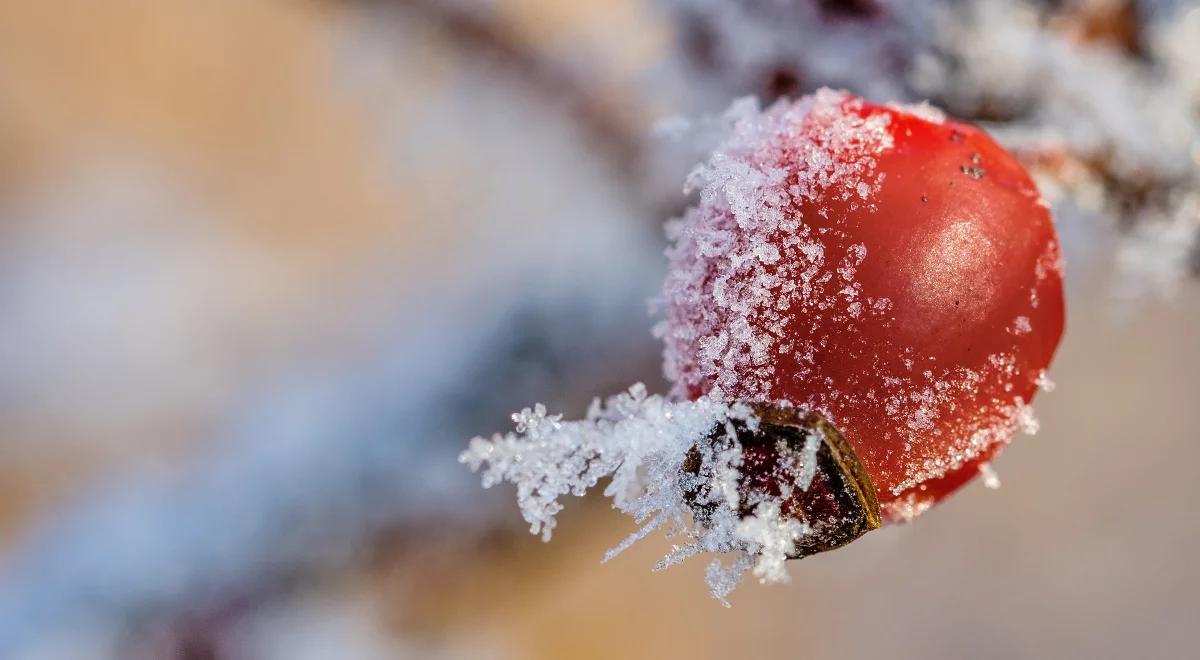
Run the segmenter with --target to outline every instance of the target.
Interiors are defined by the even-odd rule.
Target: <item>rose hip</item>
[[[701,191],[699,203],[671,228],[670,271],[666,282],[665,363],[678,395],[692,398],[717,389],[725,399],[767,403],[783,401],[827,417],[841,432],[873,482],[883,515],[892,521],[912,518],[971,479],[1031,418],[1028,407],[1059,343],[1064,323],[1059,244],[1049,212],[1028,174],[1009,153],[978,128],[947,119],[930,107],[877,106],[844,93],[825,90],[795,102],[783,101],[761,113],[743,107],[727,140],[689,181]]]

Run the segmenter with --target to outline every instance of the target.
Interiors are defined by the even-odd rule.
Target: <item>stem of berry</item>
[[[875,489],[869,476],[852,448],[839,431],[825,417],[789,406],[770,404],[753,404],[757,425],[738,420],[730,423],[741,449],[741,461],[737,483],[739,517],[753,516],[758,503],[768,499],[779,500],[781,517],[802,522],[810,531],[797,539],[787,558],[795,559],[838,548],[881,526],[882,520]],[[699,485],[684,495],[698,522],[703,525],[712,520],[715,508],[721,500],[705,490],[712,479],[700,478],[689,481]],[[693,448],[683,466],[684,471],[698,477],[707,477],[701,451]],[[709,436],[709,443],[728,442],[727,429],[722,425]]]

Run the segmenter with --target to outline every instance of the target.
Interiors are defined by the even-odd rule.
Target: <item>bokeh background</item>
[[[1200,517],[1194,491],[1200,455],[1200,7],[1172,1],[599,0],[0,0],[0,659],[610,658],[843,658],[1190,657],[1200,613]],[[536,401],[578,417],[590,399],[641,381],[664,391],[648,303],[662,278],[662,222],[684,208],[681,179],[707,146],[704,131],[667,118],[711,116],[745,93],[771,100],[830,84],[882,101],[929,99],[989,128],[1025,160],[1054,204],[1068,259],[1068,331],[1050,375],[1059,387],[1036,402],[1042,431],[1017,440],[996,463],[1002,489],[972,485],[913,524],[877,531],[844,550],[794,563],[790,586],[742,585],[726,610],[706,592],[702,561],[651,574],[668,542],[646,541],[605,566],[599,559],[634,527],[598,498],[571,502],[549,546],[525,533],[508,488],[485,491],[454,459],[471,436],[509,428],[508,414]]]

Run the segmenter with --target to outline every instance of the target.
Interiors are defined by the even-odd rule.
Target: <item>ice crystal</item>
[[[750,548],[758,554],[758,559],[752,570],[753,574],[763,582],[783,582],[789,579],[784,563],[798,540],[811,531],[807,525],[797,520],[782,516],[780,508],[780,501],[764,501],[756,507],[754,514],[738,522],[736,528],[736,536],[750,544]]]
[[[733,425],[735,421],[754,429],[757,421],[746,406],[725,403],[719,390],[694,401],[671,401],[659,395],[649,395],[640,383],[604,402],[594,401],[583,421],[565,421],[538,405],[513,415],[516,431],[472,440],[459,460],[480,473],[485,488],[507,481],[516,486],[519,507],[532,532],[550,540],[565,495],[581,496],[607,478],[603,493],[611,499],[614,507],[632,517],[641,527],[605,555],[606,562],[657,528],[684,539],[656,568],[665,568],[704,552],[737,553],[732,565],[713,564],[706,573],[712,593],[723,601],[747,568],[763,582],[787,581],[784,561],[798,539],[811,531],[804,522],[782,516],[780,497],[756,496],[753,515],[740,514],[739,473],[741,450]],[[800,453],[799,487],[806,489],[814,474],[819,437],[807,439]],[[684,469],[685,461],[698,454],[701,466],[697,472]],[[694,506],[704,509],[703,521],[695,520]]]
[[[858,243],[836,253],[791,210],[798,200],[833,196],[868,204],[879,184],[875,156],[893,145],[887,114],[863,118],[853,111],[862,103],[845,93],[825,89],[795,102],[782,101],[761,112],[754,103],[737,102],[726,115],[729,133],[710,159],[689,175],[687,189],[699,192],[700,203],[668,226],[670,271],[664,287],[669,321],[659,329],[666,343],[665,372],[676,384],[676,395],[711,385],[749,399],[762,398],[774,373],[772,355],[802,348],[783,345],[778,340],[787,317],[805,310],[817,315],[843,315],[850,318],[885,312],[887,301],[858,302],[861,286],[853,278],[868,252]]]
[[[1040,391],[1051,392],[1056,388],[1056,384],[1051,380],[1048,374],[1045,370],[1041,370],[1038,375],[1035,383]]]
[[[1001,488],[1001,482],[999,476],[990,463],[985,462],[979,464],[978,470],[983,483],[986,488],[994,490]]]

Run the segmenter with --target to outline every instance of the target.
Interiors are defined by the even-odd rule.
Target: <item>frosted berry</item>
[[[1050,215],[1033,182],[1017,161],[979,128],[946,119],[932,107],[877,106],[844,93],[823,90],[810,98],[776,104],[762,113],[744,104],[730,112],[731,133],[709,162],[694,173],[688,183],[700,191],[700,201],[671,227],[670,269],[665,286],[665,365],[679,395],[691,398],[717,390],[727,400],[789,403],[827,417],[843,434],[873,482],[883,515],[890,520],[910,519],[972,478],[1032,418],[1028,408],[1062,335],[1064,320],[1059,244]]]

